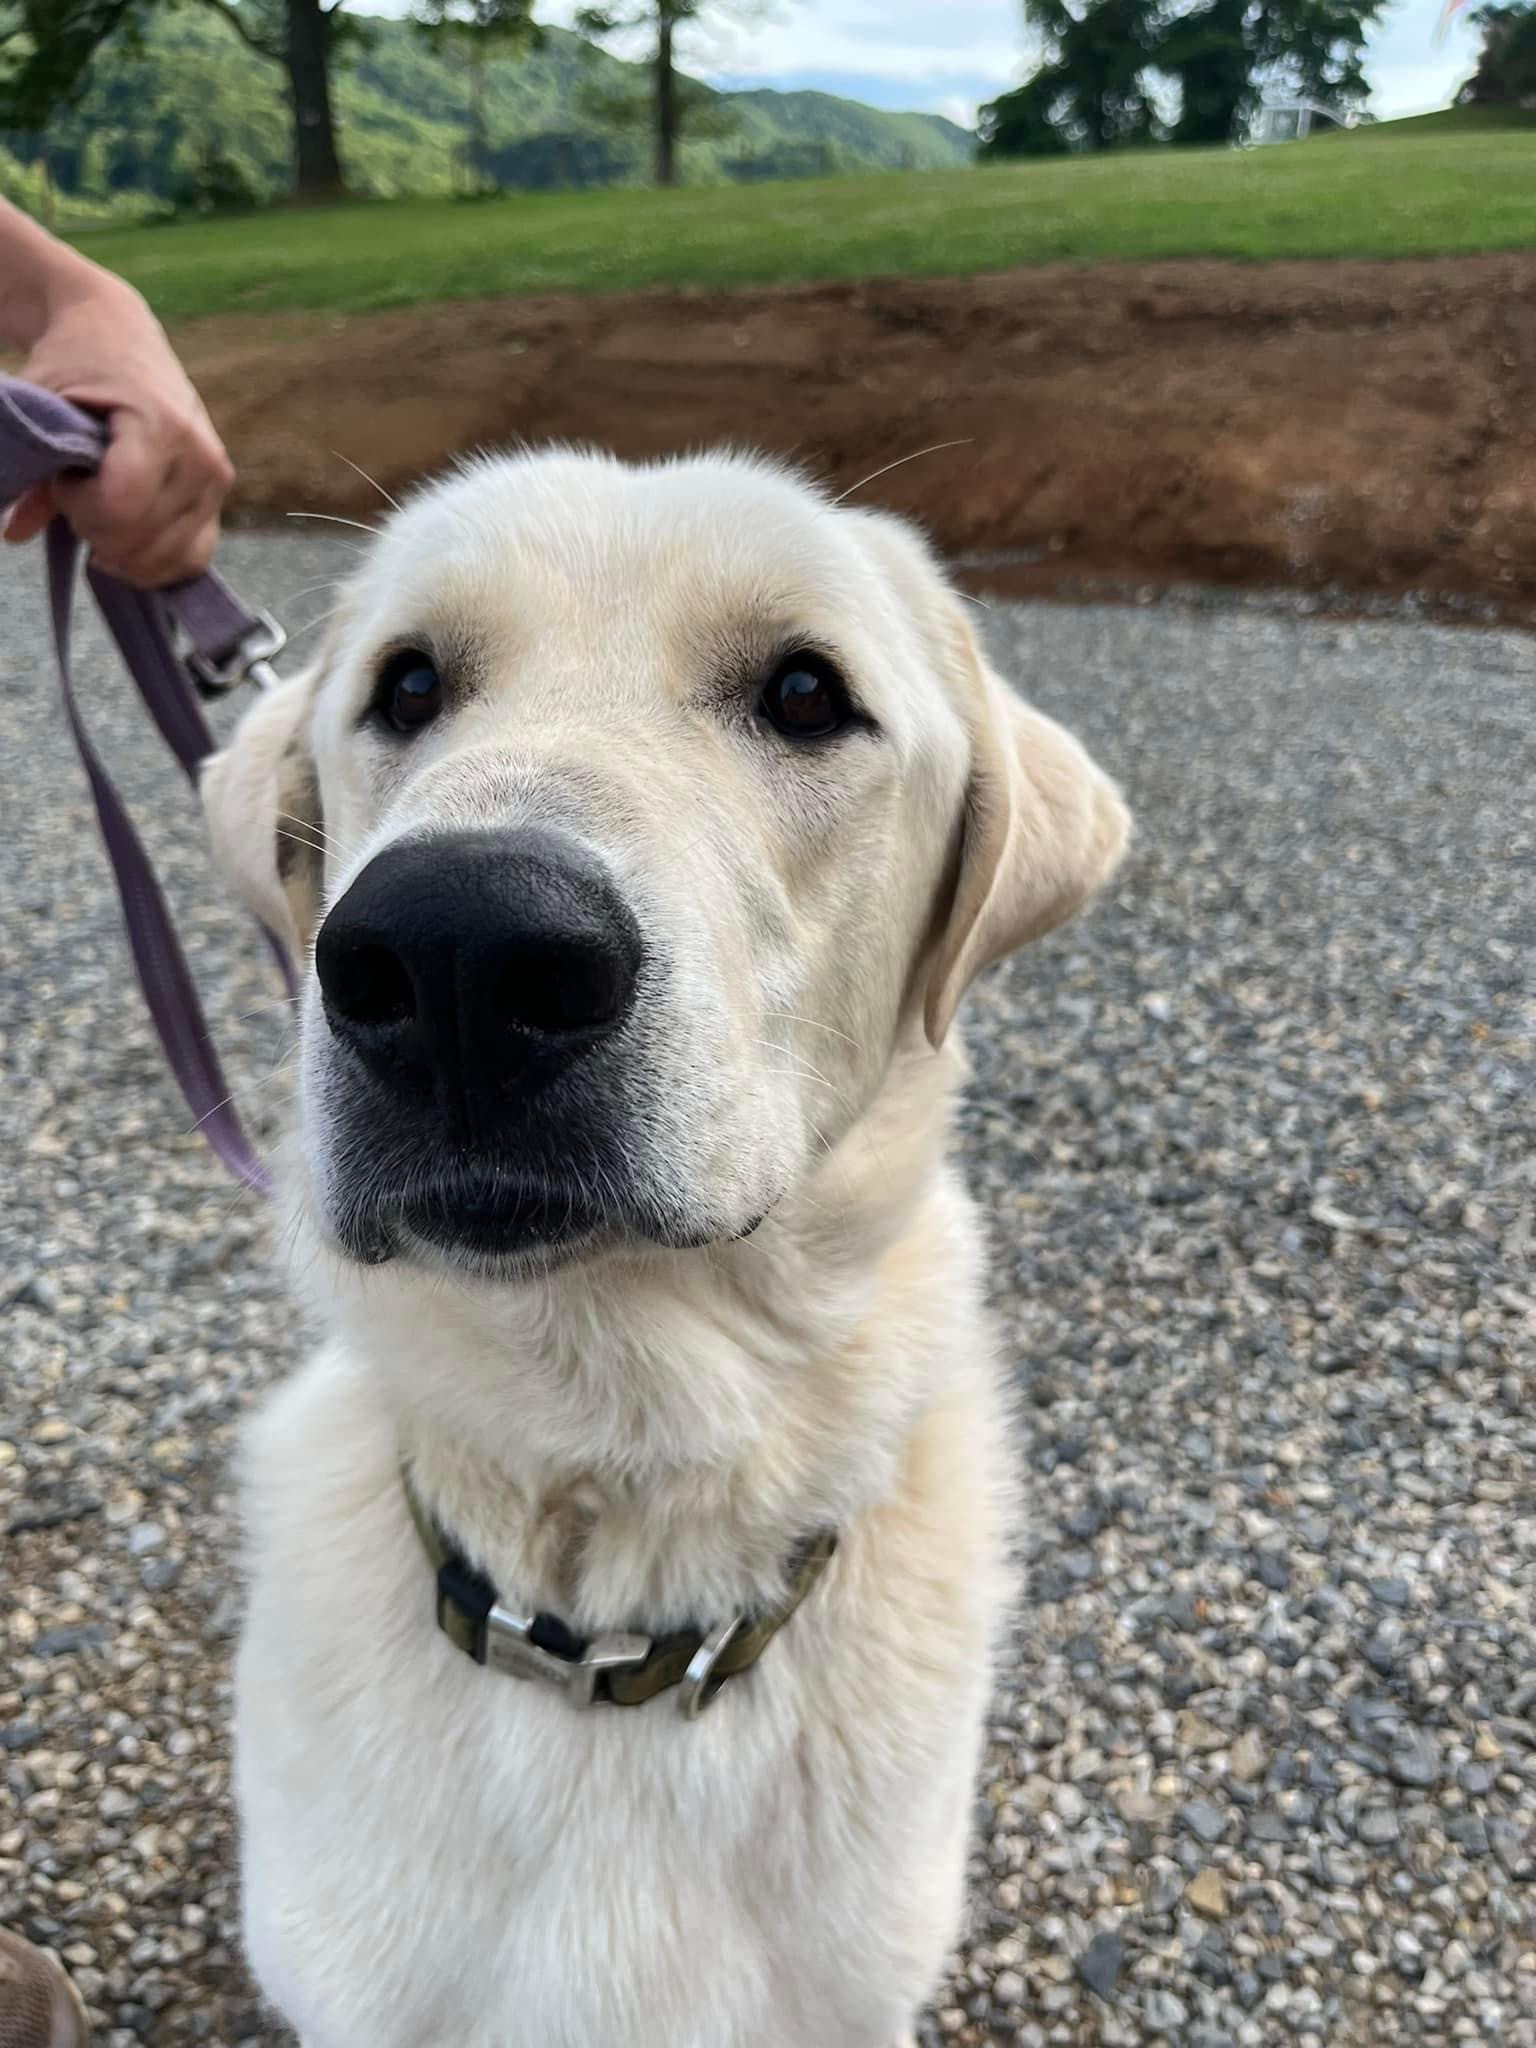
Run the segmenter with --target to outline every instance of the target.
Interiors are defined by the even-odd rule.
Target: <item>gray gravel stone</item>
[[[1208,1800],[1196,1799],[1187,1802],[1179,1808],[1179,1818],[1187,1828],[1207,1844],[1215,1844],[1226,1831],[1227,1819],[1223,1811]]]
[[[1077,1958],[1076,1967],[1083,1982],[1101,1998],[1108,2000],[1114,1992],[1125,1958],[1125,1944],[1118,1934],[1108,1931],[1102,1931],[1095,1935]]]
[[[1536,644],[1515,634],[1332,620],[1290,608],[1196,600],[1127,607],[997,606],[977,618],[1005,665],[1124,779],[1139,821],[1136,851],[1106,904],[983,983],[968,1026],[977,1074],[958,1119],[966,1163],[993,1222],[995,1306],[1023,1388],[1031,1577],[992,1719],[970,1929],[921,2037],[969,2048],[1139,2048],[1159,2034],[1183,2048],[1536,2048],[1535,1827],[1536,1099],[1532,1012]],[[114,903],[46,672],[36,553],[4,551],[0,685],[27,737],[2,760],[8,856],[0,877],[0,1344],[0,1528],[10,1529],[0,1601],[0,1918],[74,1955],[106,2048],[276,2048],[238,1959],[227,1736],[229,1639],[237,1618],[226,1466],[238,1420],[294,1346],[293,1317],[265,1261],[265,1222],[190,1133],[130,988]],[[187,796],[86,630],[79,659],[88,712],[167,878],[236,1088],[259,1134],[274,1128],[285,1018],[259,945],[213,888]],[[328,600],[298,592],[345,567],[347,545],[237,535],[227,554],[233,580],[301,624]]]
[[[1442,1770],[1440,1752],[1433,1740],[1423,1736],[1417,1736],[1392,1749],[1388,1761],[1390,1775],[1400,1784],[1409,1787],[1429,1788],[1439,1781]]]
[[[1170,1991],[1154,1990],[1147,1993],[1144,2003],[1144,2015],[1148,2028],[1153,2032],[1166,2035],[1176,2035],[1184,2026],[1188,2018],[1188,2010],[1184,2002]]]

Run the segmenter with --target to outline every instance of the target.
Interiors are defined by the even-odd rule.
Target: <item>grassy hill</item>
[[[952,171],[696,189],[512,196],[493,202],[417,201],[92,233],[81,244],[139,284],[166,317],[303,308],[347,310],[562,290],[601,292],[648,286],[718,287],[890,274],[953,275],[1050,261],[1160,258],[1395,257],[1536,247],[1536,129],[1421,134],[1408,122],[1396,138],[1385,123],[1360,145],[1335,136],[1250,151],[1144,151]]]
[[[1379,137],[1394,140],[1454,137],[1466,138],[1513,130],[1536,131],[1536,108],[1482,104],[1455,106],[1422,115],[1364,124],[1356,128],[1334,131],[1333,138],[1366,139]]]
[[[77,219],[243,192],[256,200],[278,197],[288,185],[290,138],[280,74],[202,7],[181,7],[153,17],[142,48],[121,42],[102,53],[81,106],[58,120],[48,139],[49,168],[58,198]],[[550,29],[537,49],[490,58],[485,86],[491,168],[506,185],[533,188],[645,182],[649,147],[642,122],[615,130],[596,102],[623,100],[644,108],[644,73],[564,31]],[[715,93],[702,86],[700,137],[682,146],[682,173],[693,184],[892,168],[951,168],[970,161],[974,138],[938,116],[886,112],[819,93]],[[450,192],[465,136],[468,74],[461,48],[431,43],[406,21],[370,19],[362,47],[349,53],[338,72],[337,95],[345,159],[354,188],[375,198]],[[42,188],[30,140],[0,137],[0,192],[36,206]]]

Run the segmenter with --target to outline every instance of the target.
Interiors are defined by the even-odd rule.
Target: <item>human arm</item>
[[[112,440],[99,472],[92,478],[50,484],[30,493],[12,509],[3,534],[8,541],[28,541],[58,512],[68,519],[102,568],[136,586],[156,589],[205,569],[218,541],[220,509],[234,472],[202,404],[153,314],[136,290],[53,237],[23,213],[0,200],[0,345],[25,352],[24,377],[107,417]]]

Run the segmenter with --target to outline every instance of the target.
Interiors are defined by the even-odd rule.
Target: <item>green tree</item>
[[[1362,64],[1367,29],[1381,11],[1385,0],[1206,0],[1202,3],[1167,20],[1157,50],[1158,66],[1177,77],[1181,87],[1181,114],[1171,137],[1176,143],[1219,144],[1233,140],[1269,82],[1340,111],[1363,101],[1367,90]]]
[[[1457,96],[1462,103],[1536,105],[1536,5],[1530,0],[1517,0],[1517,4],[1487,5],[1471,16],[1472,21],[1482,30],[1483,43],[1477,69]]]
[[[27,134],[43,134],[56,112],[74,103],[85,90],[96,51],[111,35],[134,33],[146,12],[147,0],[0,0],[0,126]]]
[[[978,158],[982,160],[1067,153],[1072,146],[1070,133],[1071,97],[1058,65],[1043,66],[1023,85],[978,109]]]
[[[357,23],[344,15],[345,0],[195,0],[221,17],[253,51],[284,68],[294,131],[295,196],[301,200],[323,202],[345,196],[347,187],[338,144],[332,93],[332,73],[335,57],[348,36],[360,33]],[[176,0],[159,0],[159,4],[176,4]]]
[[[533,0],[420,0],[415,20],[433,40],[457,45],[467,57],[469,85],[465,158],[471,189],[479,191],[492,184],[485,104],[485,67],[493,48],[527,48],[537,43],[542,33],[533,18]]]
[[[654,144],[655,182],[661,187],[677,183],[678,146],[683,134],[723,133],[718,97],[677,71],[676,56],[679,33],[710,11],[709,0],[642,0],[642,4],[629,7],[587,6],[578,11],[577,26],[584,35],[604,40],[643,31],[652,39],[650,113]],[[610,98],[593,106],[615,126],[628,126],[633,118],[632,102]]]
[[[344,0],[192,0],[220,17],[250,49],[284,69],[293,124],[296,197],[309,200],[331,199],[346,193],[331,96],[331,71],[336,52],[359,25],[344,15]],[[98,52],[112,39],[139,32],[153,10],[174,7],[179,0],[0,0],[0,125],[32,134],[43,134],[53,117],[80,96]]]
[[[1147,143],[1158,136],[1148,77],[1157,35],[1156,0],[1037,0],[1024,0],[1025,18],[1042,43],[1042,64],[1023,86],[980,109],[981,155],[988,158]]]
[[[1181,105],[1172,138],[1178,144],[1222,144],[1231,141],[1240,113],[1247,110],[1252,96],[1252,63],[1245,26],[1249,0],[1210,0],[1208,4],[1168,23],[1159,50],[1164,67],[1179,78]]]
[[[1180,144],[1220,144],[1233,140],[1268,82],[1342,110],[1365,97],[1362,61],[1366,32],[1386,0],[1158,0],[1024,0],[1024,18],[1043,44],[1040,68],[1023,86],[981,109],[982,155],[1005,156],[1164,140],[1148,85],[1155,71],[1175,77],[1180,87],[1180,112],[1169,139]]]

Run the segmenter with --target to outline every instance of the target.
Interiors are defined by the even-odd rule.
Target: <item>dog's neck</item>
[[[931,1402],[936,1367],[926,1304],[953,1294],[953,1263],[971,1257],[941,1160],[953,1064],[931,1058],[898,1060],[875,1104],[797,1192],[748,1241],[699,1251],[603,1257],[515,1288],[415,1282],[389,1268],[357,1284],[339,1310],[349,1351],[359,1352],[384,1322],[391,1332],[389,1352],[366,1358],[393,1413],[422,1498],[445,1531],[512,1604],[550,1608],[584,1631],[639,1623],[656,1630],[773,1599],[788,1554],[809,1530],[841,1527],[891,1488],[916,1416]]]

